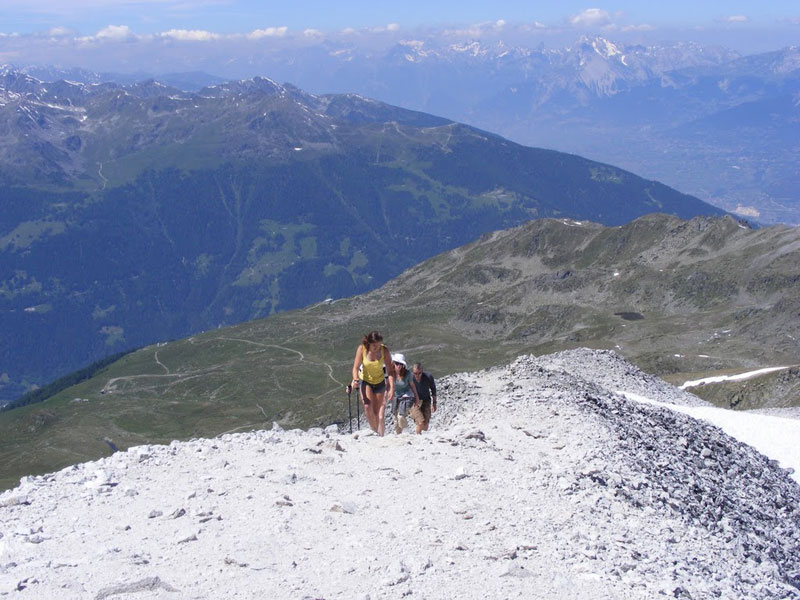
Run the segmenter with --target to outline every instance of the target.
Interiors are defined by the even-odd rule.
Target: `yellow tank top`
[[[362,346],[362,363],[359,372],[359,378],[364,381],[373,385],[381,384],[386,378],[386,370],[384,360],[384,353],[385,347],[382,345],[379,359],[372,361],[368,359],[367,349]]]

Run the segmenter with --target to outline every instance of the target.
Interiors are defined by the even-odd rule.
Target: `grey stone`
[[[131,594],[148,591],[155,591],[161,589],[170,592],[175,592],[179,591],[156,576],[142,579],[134,582],[119,584],[101,589],[95,596],[95,600],[104,600],[112,596],[126,594]]]

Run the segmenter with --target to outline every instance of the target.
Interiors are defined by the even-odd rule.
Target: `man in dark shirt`
[[[427,430],[430,422],[432,412],[435,412],[437,408],[437,396],[434,378],[428,373],[424,371],[421,363],[415,363],[412,368],[412,381],[417,391],[419,399],[419,406],[413,406],[409,413],[416,423],[416,430],[417,434]]]

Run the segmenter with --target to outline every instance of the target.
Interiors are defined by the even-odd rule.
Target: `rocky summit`
[[[643,373],[611,351],[577,350],[539,357],[523,356],[506,366],[440,379],[439,405],[428,434],[377,436],[367,431],[328,429],[259,431],[157,446],[140,446],[48,475],[24,478],[18,487],[0,495],[0,598],[331,598],[581,598],[604,599],[690,598],[800,598],[800,488],[785,469],[715,427],[672,410],[669,405],[700,405],[700,399]],[[629,401],[624,394],[646,397],[656,404]]]

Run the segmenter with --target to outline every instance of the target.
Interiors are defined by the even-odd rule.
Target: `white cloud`
[[[247,38],[255,40],[270,37],[284,37],[288,31],[288,27],[284,26],[280,27],[270,27],[263,29],[257,29],[246,35]]]
[[[728,23],[746,23],[750,22],[749,16],[741,15],[732,15],[721,18],[721,22]]]
[[[160,34],[160,36],[181,41],[214,41],[222,38],[222,35],[203,30],[195,30],[171,29]]]
[[[611,25],[612,21],[610,14],[605,10],[597,8],[589,8],[569,18],[570,24],[576,27],[601,27]]]
[[[74,31],[68,28],[58,26],[60,27],[52,27],[46,34],[52,37],[65,37],[74,34]]]
[[[108,25],[108,26],[100,30],[93,36],[79,38],[84,41],[125,41],[133,39],[135,36],[127,25]]]
[[[501,19],[496,21],[488,21],[477,23],[462,29],[447,29],[442,32],[445,35],[456,37],[479,37],[496,33],[503,29],[507,24],[506,20]]]
[[[644,32],[649,31],[654,31],[656,28],[648,24],[641,24],[637,25],[629,25],[621,27],[621,31],[626,32],[631,32],[640,31]]]
[[[521,25],[520,29],[524,31],[538,31],[547,30],[551,28],[547,25],[538,21],[534,21],[534,22]]]
[[[107,38],[122,39],[129,38],[132,34],[132,33],[129,27],[125,25],[120,26],[110,25],[96,33],[96,37],[102,39]]]
[[[303,31],[303,35],[306,37],[321,37],[325,34],[321,31],[317,29],[309,28]]]
[[[371,33],[375,33],[396,32],[400,30],[400,25],[396,23],[391,23],[384,26],[379,26],[370,28],[364,31]]]

